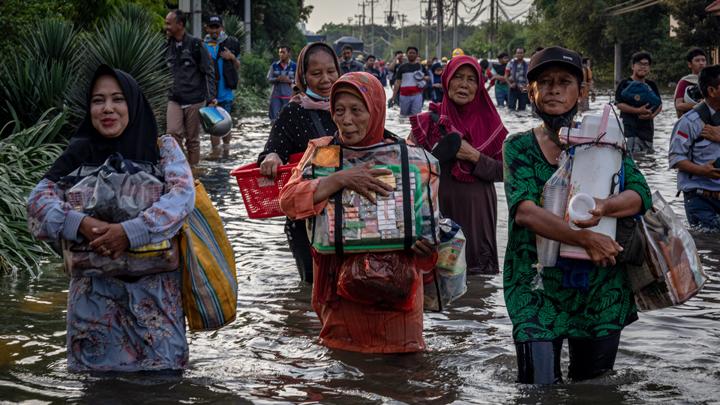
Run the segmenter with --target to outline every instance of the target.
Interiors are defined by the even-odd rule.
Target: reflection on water
[[[65,304],[68,282],[56,263],[49,263],[39,280],[30,280],[27,274],[0,277],[0,396],[1,400],[55,402],[68,400],[96,403],[111,398],[135,402],[152,400],[166,402],[182,400],[216,402],[427,403],[469,402],[482,403],[516,402],[521,404],[563,402],[581,403],[704,402],[716,400],[720,381],[720,329],[720,296],[717,243],[711,235],[696,234],[696,240],[711,280],[701,293],[684,306],[641,315],[641,320],[628,327],[624,332],[614,374],[593,381],[545,388],[515,385],[515,362],[510,323],[503,305],[501,276],[471,276],[468,294],[444,314],[432,313],[425,316],[425,334],[429,350],[424,353],[395,356],[362,355],[331,350],[315,344],[320,325],[310,306],[310,288],[300,283],[284,238],[281,219],[248,220],[236,184],[227,172],[241,163],[254,160],[270,129],[264,117],[244,119],[233,143],[232,160],[202,163],[208,169],[203,181],[221,213],[237,255],[239,287],[238,320],[218,332],[190,334],[190,368],[182,376],[149,374],[121,375],[69,375],[65,370]],[[655,154],[636,159],[654,190],[659,190],[680,214],[684,215],[681,199],[675,197],[675,173],[667,169],[668,138],[675,116],[669,98],[656,122]],[[536,124],[530,113],[501,113],[510,132],[525,130]],[[499,249],[502,257],[507,239],[507,218],[504,191],[499,184]],[[386,125],[403,136],[409,132],[408,122],[399,122],[396,110],[391,110]],[[594,106],[597,112],[607,97],[601,97]]]

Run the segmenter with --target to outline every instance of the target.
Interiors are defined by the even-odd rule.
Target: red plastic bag
[[[372,305],[380,308],[407,311],[412,309],[415,296],[422,280],[416,268],[412,255],[394,252],[395,253],[369,253],[355,254],[345,259],[340,268],[338,277],[337,292],[340,297],[364,305]]]

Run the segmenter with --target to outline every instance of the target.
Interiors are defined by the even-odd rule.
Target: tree
[[[252,29],[251,36],[253,49],[264,51],[268,58],[275,54],[274,50],[280,45],[287,45],[297,52],[305,43],[304,37],[297,27],[298,23],[306,20],[312,10],[312,6],[305,6],[303,0],[252,0]],[[208,9],[217,14],[227,13],[236,15],[244,19],[244,0],[208,0]]]
[[[686,47],[696,46],[706,48],[715,47],[720,44],[720,17],[705,12],[705,8],[714,1],[711,0],[666,0],[665,2],[671,15],[677,20],[678,27],[674,30],[680,42]]]

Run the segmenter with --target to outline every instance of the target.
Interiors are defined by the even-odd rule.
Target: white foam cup
[[[594,209],[596,205],[593,197],[585,193],[579,193],[573,196],[569,202],[568,210],[569,216],[571,221],[585,221],[591,219],[593,215],[589,211]]]

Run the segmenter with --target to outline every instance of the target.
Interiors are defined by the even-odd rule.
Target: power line
[[[608,13],[609,15],[616,16],[636,11],[652,6],[659,4],[660,0],[642,0],[636,4],[630,5],[626,7],[614,10]]]
[[[626,6],[627,5],[636,1],[638,0],[628,0],[611,6],[609,6],[604,10],[607,12],[613,9],[614,9]]]

